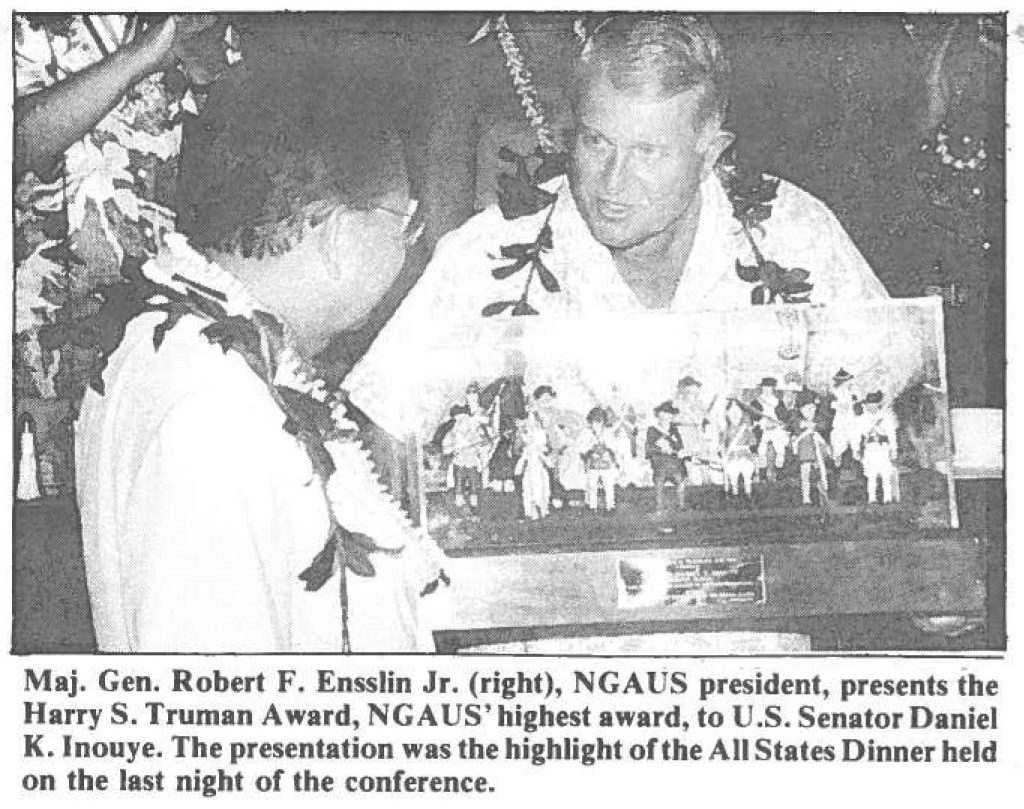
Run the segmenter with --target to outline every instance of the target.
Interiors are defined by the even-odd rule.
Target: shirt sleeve
[[[785,256],[789,266],[802,267],[810,272],[809,281],[814,287],[810,295],[811,302],[821,304],[887,299],[887,291],[836,216],[827,204],[794,184],[784,181],[780,184],[776,210],[765,225],[770,243],[769,250]]]
[[[211,396],[194,395],[174,407],[151,439],[127,499],[122,574],[125,580],[127,629],[139,651],[186,652],[271,651],[288,649],[288,553],[291,537],[274,535],[283,515],[275,515],[273,475],[267,467],[275,455],[260,450],[242,415],[230,413]]]
[[[889,294],[853,241],[833,213],[825,208],[827,237],[831,248],[831,262],[833,287],[830,298],[835,301],[877,300],[889,298]]]

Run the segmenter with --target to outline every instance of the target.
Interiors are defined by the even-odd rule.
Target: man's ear
[[[735,135],[720,128],[719,122],[709,122],[704,139],[703,158],[701,169],[701,179],[708,177],[723,153],[731,146],[735,139]]]

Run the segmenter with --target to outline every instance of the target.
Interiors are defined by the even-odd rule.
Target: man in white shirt
[[[287,255],[262,259],[222,256],[225,267],[206,261],[176,233],[142,271],[150,280],[211,296],[233,317],[251,319],[255,311],[270,312],[282,326],[284,348],[275,355],[272,390],[241,353],[220,348],[203,333],[210,322],[190,311],[156,340],[164,313],[143,313],[130,321],[103,374],[104,394],[87,391],[76,430],[77,492],[81,516],[86,573],[98,646],[106,652],[341,652],[347,635],[354,652],[432,651],[429,629],[420,617],[421,592],[439,572],[440,551],[414,529],[397,504],[386,495],[359,443],[335,437],[323,443],[336,469],[323,484],[300,438],[285,431],[280,386],[318,396],[298,357],[321,349],[350,305],[350,272],[374,269],[347,264],[334,250],[336,228],[384,240],[379,228],[367,228],[366,213],[341,206]],[[345,574],[347,611],[343,610],[335,559],[326,558],[334,573],[316,592],[307,592],[302,575],[326,545],[334,516],[339,526],[372,539],[376,549],[367,554],[375,576]],[[404,220],[395,214],[390,237],[400,246]],[[355,428],[335,412],[336,427]]]
[[[769,218],[745,230],[738,220],[722,174],[715,165],[734,137],[723,129],[728,68],[715,32],[708,24],[691,16],[667,15],[622,15],[599,27],[579,58],[573,96],[577,131],[567,175],[550,181],[545,188],[558,196],[551,209],[508,220],[495,205],[443,238],[421,279],[345,383],[354,401],[387,428],[397,432],[409,424],[408,402],[423,399],[424,375],[407,371],[426,364],[433,350],[486,343],[514,316],[510,308],[490,318],[481,313],[488,304],[525,298],[541,318],[599,317],[645,310],[680,312],[752,306],[752,299],[785,300],[770,265],[807,272],[795,279],[796,299],[815,303],[886,298],[888,294],[826,205],[788,182],[779,182]],[[500,257],[502,246],[534,242],[546,221],[550,225],[551,245],[541,256],[558,283],[539,281],[523,291],[525,272],[495,279],[491,271],[509,261]],[[736,265],[762,266],[762,276],[752,281],[741,278]]]

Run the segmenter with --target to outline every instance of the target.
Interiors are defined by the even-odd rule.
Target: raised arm
[[[207,15],[172,15],[147,29],[129,43],[101,61],[74,74],[57,84],[17,100],[15,106],[15,172],[18,177],[30,170],[41,175],[50,174],[64,151],[83,137],[116,106],[130,87],[149,74],[172,66],[177,58],[178,49],[186,39],[212,25],[214,17]]]

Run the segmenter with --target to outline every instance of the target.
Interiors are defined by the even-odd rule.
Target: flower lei
[[[533,154],[524,157],[503,146],[498,157],[514,166],[514,172],[503,172],[498,178],[498,193],[499,207],[504,218],[511,220],[548,210],[537,235],[531,242],[504,245],[500,249],[501,258],[512,260],[491,270],[493,277],[502,280],[527,269],[523,290],[517,299],[495,301],[483,307],[481,314],[487,318],[511,310],[511,316],[538,315],[538,311],[528,300],[535,277],[549,294],[561,291],[559,281],[542,260],[542,254],[553,249],[553,235],[550,225],[558,195],[541,186],[566,172],[567,154],[558,150],[544,110],[538,99],[532,75],[504,14],[487,20],[470,42],[475,42],[494,32],[501,47],[512,84],[539,144]]]
[[[486,37],[489,33],[494,32],[502,50],[513,87],[518,97],[529,122],[534,129],[540,148],[545,154],[554,153],[557,149],[553,134],[547,122],[543,107],[539,101],[531,72],[526,65],[524,57],[507,23],[507,14],[503,13],[495,17],[488,18],[470,41],[470,45]]]
[[[738,258],[735,265],[737,276],[743,281],[754,284],[751,294],[751,304],[758,305],[777,303],[808,303],[813,284],[808,282],[810,272],[801,268],[786,268],[771,260],[765,258],[753,235],[755,230],[765,237],[764,224],[772,215],[772,204],[777,195],[780,179],[747,167],[739,167],[731,161],[721,161],[715,169],[733,209],[733,216],[740,224],[741,230],[750,245],[755,261],[754,265],[744,265]]]
[[[210,322],[200,332],[212,343],[239,354],[260,378],[285,417],[283,428],[304,448],[329,506],[330,528],[324,546],[299,576],[308,591],[320,590],[337,570],[342,621],[342,651],[351,651],[348,617],[347,571],[366,578],[376,575],[370,553],[400,554],[414,529],[398,506],[382,489],[366,452],[356,441],[357,426],[346,416],[346,401],[320,381],[298,354],[287,328],[249,296],[242,284],[191,249],[180,233],[165,236],[165,250],[144,264],[127,259],[122,267],[122,280],[96,288],[91,296],[101,304],[95,314],[78,325],[94,332],[102,358],[89,384],[103,394],[102,372],[108,358],[122,342],[128,323],[141,313],[158,312],[167,315],[153,330],[153,346],[158,351],[168,332],[187,314]],[[339,516],[341,487],[361,486],[361,516],[381,530],[375,537],[347,529]],[[437,572],[422,594],[435,591],[440,583],[450,583],[440,564],[441,551],[430,561]],[[211,278],[224,289],[216,289],[208,283]]]

